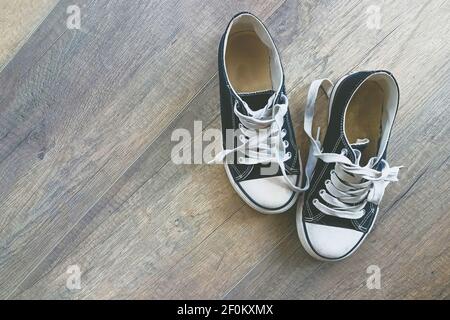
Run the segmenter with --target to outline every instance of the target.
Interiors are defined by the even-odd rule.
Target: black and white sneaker
[[[231,20],[220,42],[219,53],[220,99],[223,141],[224,150],[215,157],[216,163],[226,158],[225,169],[230,181],[234,188],[247,204],[262,213],[280,213],[286,211],[296,202],[299,191],[304,191],[299,186],[301,179],[301,171],[295,137],[288,108],[288,99],[285,92],[283,71],[279,55],[271,36],[261,21],[252,14],[244,12],[237,15]]]
[[[306,170],[306,176],[312,175],[311,186],[299,203],[297,214],[297,227],[300,239],[307,252],[314,257],[321,260],[339,260],[349,256],[356,250],[369,233],[375,221],[386,186],[393,181],[397,181],[399,167],[390,167],[386,161],[386,151],[394,120],[398,109],[399,95],[398,85],[392,74],[386,71],[356,72],[343,77],[334,87],[328,79],[314,81],[310,89],[306,108],[304,128],[311,141],[310,154]],[[329,121],[323,144],[312,137],[312,122],[317,94],[321,87],[330,98],[329,107]]]

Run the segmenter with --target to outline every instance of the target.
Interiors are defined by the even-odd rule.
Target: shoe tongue
[[[356,142],[355,142],[349,145],[354,149],[358,150],[362,153],[368,145],[370,141],[369,139],[365,138],[361,139],[357,139]]]
[[[239,95],[243,101],[247,103],[249,108],[254,111],[260,110],[261,109],[265,107],[268,102],[269,98],[274,94],[274,90],[269,90],[267,91],[256,92],[250,93],[243,93],[239,94]]]

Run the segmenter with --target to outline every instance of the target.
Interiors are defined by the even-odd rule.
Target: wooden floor
[[[12,299],[175,298],[202,298],[311,299],[450,298],[450,162],[450,2],[445,0],[383,1],[379,7],[373,7],[373,1],[273,1],[209,0],[156,1],[78,0],[81,11],[81,30],[66,28],[68,0],[31,1],[40,8],[24,12],[20,7],[0,2],[2,30],[10,30],[0,43],[0,193],[0,297]],[[315,261],[303,251],[295,230],[295,210],[276,216],[261,215],[245,205],[229,184],[223,166],[175,165],[171,160],[171,134],[176,127],[192,129],[194,120],[203,120],[203,128],[220,128],[217,58],[218,41],[230,17],[244,9],[261,16],[274,36],[284,62],[291,113],[302,149],[308,148],[305,137],[300,133],[308,84],[316,78],[329,77],[334,80],[351,71],[384,68],[392,71],[399,80],[402,101],[389,148],[390,165],[405,165],[400,182],[388,187],[377,224],[368,239],[355,255],[345,261],[331,264]],[[70,265],[81,267],[81,289],[70,290],[66,285]],[[381,269],[381,289],[369,290],[366,285],[371,264]],[[381,16],[379,28],[372,16],[379,8]]]

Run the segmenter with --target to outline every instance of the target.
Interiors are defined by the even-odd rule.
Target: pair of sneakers
[[[386,186],[397,179],[399,167],[390,167],[386,160],[386,150],[398,106],[399,92],[397,83],[391,73],[382,70],[353,73],[343,77],[334,85],[327,79],[317,80],[312,83],[308,94],[304,119],[304,129],[310,141],[309,155],[306,166],[302,167],[289,111],[282,66],[277,49],[268,31],[261,21],[252,14],[245,12],[237,15],[231,20],[220,42],[219,53],[220,98],[223,141],[223,151],[216,155],[215,161],[224,161],[227,175],[233,187],[246,203],[260,212],[272,214],[285,212],[296,203],[300,194],[297,211],[297,229],[302,244],[309,254],[320,260],[340,260],[352,254],[364,240],[374,224]],[[320,90],[324,91],[329,99],[328,125],[323,142],[319,142],[319,134],[314,138],[312,131],[316,100]]]

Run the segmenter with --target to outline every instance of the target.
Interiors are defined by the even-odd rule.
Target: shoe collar
[[[377,165],[383,157],[385,153],[390,136],[397,111],[399,102],[399,89],[396,81],[392,74],[386,71],[375,71],[367,76],[353,91],[350,97],[347,101],[346,105],[342,114],[341,125],[340,130],[344,139],[344,145],[347,150],[349,158],[353,161],[355,161],[357,156],[355,150],[359,149],[368,142],[364,142],[360,141],[352,144],[349,141],[345,131],[346,112],[355,94],[363,85],[366,81],[376,81],[380,86],[385,94],[383,107],[381,130],[382,130],[379,145],[378,152],[373,166]],[[347,77],[352,75],[349,75],[341,79],[341,80]]]
[[[235,26],[239,27],[240,23],[244,28],[252,28],[264,44],[270,49],[271,59],[272,88],[276,95],[275,99],[273,99],[274,103],[279,99],[283,87],[284,79],[284,74],[279,54],[277,49],[269,32],[261,20],[254,15],[248,12],[241,12],[233,17],[229,23],[225,32],[224,41],[221,60],[222,59],[224,67],[224,71],[227,85],[232,94],[233,98],[243,105],[244,102],[240,95],[235,90],[229,80],[227,70],[225,57],[227,48],[227,44],[231,29]]]

